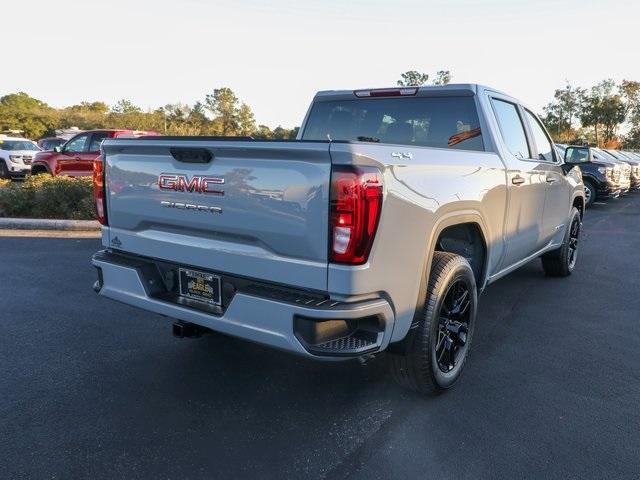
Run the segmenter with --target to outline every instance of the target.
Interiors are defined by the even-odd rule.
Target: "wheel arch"
[[[578,192],[574,195],[572,202],[572,207],[573,207],[577,208],[580,214],[581,221],[584,217],[584,214],[586,206],[586,204],[585,197]]]
[[[471,229],[475,232],[482,243],[482,260],[478,275],[475,279],[478,293],[483,290],[488,278],[488,269],[490,254],[490,248],[488,230],[485,222],[481,214],[474,210],[459,212],[453,212],[443,216],[437,220],[426,243],[421,274],[420,285],[415,305],[415,313],[409,331],[403,340],[389,346],[389,352],[394,353],[402,353],[411,344],[416,328],[419,324],[426,299],[426,293],[433,259],[435,251],[447,251],[459,254],[459,252],[438,248],[443,234],[458,229]]]
[[[31,170],[32,174],[45,173],[47,173],[51,174],[51,172],[47,164],[42,162],[37,162],[39,163],[33,163],[31,167]]]
[[[443,244],[443,239],[450,238],[458,238],[463,233],[468,233],[472,238],[481,243],[474,245],[481,248],[477,249],[473,253],[481,255],[480,263],[475,265],[474,274],[479,291],[484,287],[487,276],[487,270],[489,254],[489,247],[487,229],[483,217],[477,212],[467,212],[448,215],[440,219],[436,224],[429,242],[429,246],[423,271],[423,278],[427,279],[427,274],[430,270],[433,257],[435,251],[445,251],[458,254],[467,257],[461,249],[459,245],[453,245],[453,243]],[[475,262],[471,262],[473,267]]]

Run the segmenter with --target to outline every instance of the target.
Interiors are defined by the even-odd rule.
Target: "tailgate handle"
[[[170,148],[170,152],[174,159],[180,162],[189,163],[208,163],[213,159],[213,154],[208,150],[204,148],[195,148],[175,147]]]

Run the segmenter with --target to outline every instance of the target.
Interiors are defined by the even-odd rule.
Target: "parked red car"
[[[31,171],[32,175],[48,173],[54,176],[60,175],[73,176],[91,176],[93,172],[93,162],[99,155],[101,142],[107,138],[126,137],[136,137],[154,135],[159,135],[159,133],[151,131],[121,130],[96,130],[84,131],[68,140],[64,145],[56,147],[54,151],[45,151],[37,153],[33,159]]]

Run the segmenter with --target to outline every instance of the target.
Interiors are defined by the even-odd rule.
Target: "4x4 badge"
[[[391,155],[393,157],[401,159],[413,159],[413,157],[412,153],[408,152],[392,152]]]

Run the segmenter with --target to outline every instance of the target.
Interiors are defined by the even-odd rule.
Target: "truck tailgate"
[[[103,240],[110,248],[209,270],[305,288],[326,290],[327,281],[329,185],[331,172],[329,144],[324,142],[274,142],[160,138],[106,140],[103,145],[105,164],[107,210],[109,229]],[[204,163],[196,161],[211,154],[211,159]]]

